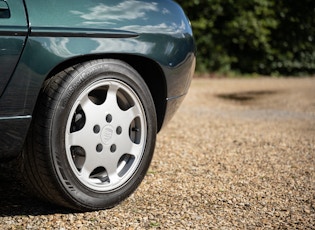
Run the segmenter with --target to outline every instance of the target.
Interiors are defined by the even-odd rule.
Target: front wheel
[[[107,59],[87,62],[65,70],[51,78],[43,88],[36,108],[30,133],[23,154],[23,168],[29,182],[44,198],[61,205],[80,210],[94,210],[112,207],[130,195],[138,186],[144,177],[151,161],[154,150],[157,129],[156,114],[153,101],[149,90],[144,81],[134,69],[122,61]]]

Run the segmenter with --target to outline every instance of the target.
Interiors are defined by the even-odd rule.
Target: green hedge
[[[186,12],[191,21],[198,49],[198,54],[197,71],[204,72],[227,72],[231,71],[243,73],[255,73],[268,75],[273,74],[290,75],[315,74],[315,0],[309,0],[202,0],[178,0]]]

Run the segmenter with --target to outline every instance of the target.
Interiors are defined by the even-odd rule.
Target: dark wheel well
[[[142,77],[146,83],[150,91],[155,105],[157,116],[157,124],[158,132],[161,128],[164,120],[166,108],[167,87],[165,77],[163,72],[159,65],[155,62],[151,60],[144,57],[133,55],[122,55],[114,54],[112,55],[104,55],[88,56],[80,57],[68,60],[60,64],[53,69],[50,73],[47,78],[51,77],[63,70],[67,68],[83,62],[92,60],[97,59],[107,58],[112,59],[116,59],[124,61],[133,67]]]

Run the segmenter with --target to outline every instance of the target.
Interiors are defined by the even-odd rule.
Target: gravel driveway
[[[45,228],[62,229],[210,229],[229,229],[234,228],[263,229],[286,228],[315,229],[315,78],[280,79],[276,78],[240,79],[209,79],[198,78],[193,81],[189,94],[175,117],[159,135],[155,155],[147,176],[137,191],[128,199],[116,207],[109,210],[85,213],[77,213],[44,203],[28,195],[10,171],[2,166],[0,178],[0,229],[41,229]]]

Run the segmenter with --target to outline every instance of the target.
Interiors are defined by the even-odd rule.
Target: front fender
[[[43,82],[55,67],[68,60],[87,55],[125,54],[142,56],[152,60],[161,67],[167,82],[167,98],[174,98],[185,94],[188,89],[194,67],[195,57],[195,47],[190,24],[182,10],[175,2],[167,0],[162,0],[158,2],[139,0],[117,1],[106,1],[106,5],[102,0],[87,1],[83,0],[70,0],[65,2],[57,0],[46,1],[36,0],[25,0],[26,4],[30,26],[30,32],[22,55],[16,70],[6,91],[3,95],[0,102],[1,109],[0,116],[15,116],[32,114],[36,99]],[[128,10],[124,9],[128,6]]]

